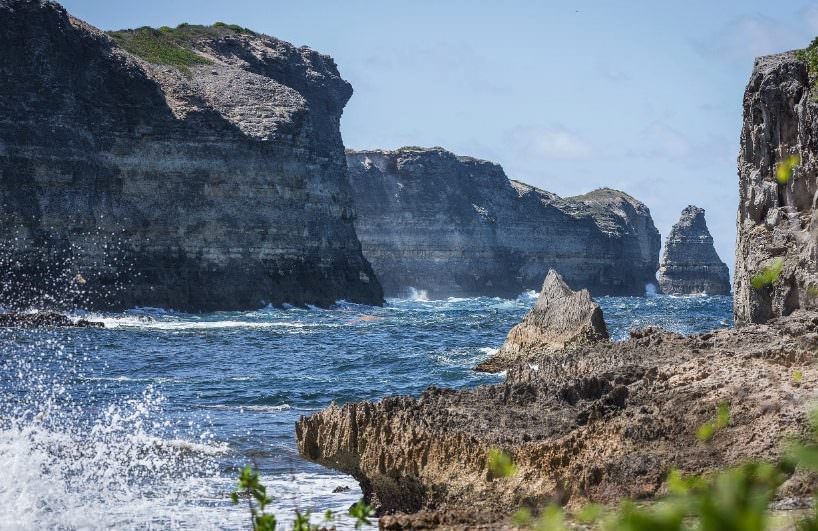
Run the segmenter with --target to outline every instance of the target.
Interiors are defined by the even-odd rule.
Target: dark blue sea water
[[[535,301],[535,293],[525,293],[515,300],[489,298],[451,299],[441,301],[391,300],[383,308],[340,303],[332,309],[264,309],[256,311],[191,315],[147,309],[91,317],[107,324],[104,330],[0,330],[0,511],[0,528],[247,528],[245,509],[231,506],[227,497],[233,485],[238,465],[255,462],[276,497],[275,511],[285,521],[295,507],[343,511],[361,495],[353,479],[302,460],[295,450],[293,423],[300,417],[336,402],[373,399],[396,394],[417,394],[429,385],[464,387],[499,381],[503,376],[477,374],[471,369],[494,350]],[[652,297],[642,298],[609,297],[598,299],[614,339],[624,339],[629,329],[654,324],[685,333],[732,325],[730,297]],[[346,493],[332,493],[338,485],[351,488]]]

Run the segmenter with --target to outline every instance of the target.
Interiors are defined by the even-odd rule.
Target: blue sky
[[[704,207],[719,255],[733,269],[737,188],[736,160],[740,135],[742,94],[755,56],[806,46],[818,32],[818,2],[749,0],[665,2],[629,1],[424,1],[405,2],[230,0],[141,0],[137,3],[103,0],[67,0],[62,3],[73,14],[103,29],[222,21],[235,23],[332,55],[355,91],[341,121],[346,147],[363,148],[440,145],[455,152],[500,162],[508,176],[563,195],[580,194],[605,185],[624,190],[647,204],[664,239],[686,204]]]

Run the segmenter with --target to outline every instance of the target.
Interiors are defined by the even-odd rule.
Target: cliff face
[[[589,501],[612,503],[624,498],[639,499],[662,495],[667,473],[675,467],[685,474],[711,472],[752,459],[775,460],[787,436],[803,432],[815,394],[811,382],[818,377],[814,353],[818,343],[818,313],[800,310],[786,319],[686,337],[652,328],[634,332],[628,341],[602,342],[538,358],[536,367],[524,362],[508,370],[504,383],[461,390],[430,388],[417,398],[401,397],[335,406],[299,420],[296,429],[298,448],[304,457],[351,474],[360,482],[365,495],[385,513],[392,511],[416,512],[425,510],[492,514],[499,519],[522,506],[543,507],[554,501],[577,509]],[[487,463],[488,451],[496,447],[510,455],[520,471],[511,478],[493,479]],[[718,405],[729,403],[731,421],[705,444],[697,439],[697,428],[715,419]],[[783,486],[782,496],[812,496],[815,479],[802,483],[797,477]],[[804,384],[791,378],[795,370],[802,372]]]
[[[741,135],[741,149],[738,163],[740,200],[737,219],[737,243],[734,285],[734,315],[737,323],[762,322],[772,317],[786,315],[798,308],[811,308],[815,306],[815,293],[818,286],[815,203],[818,190],[818,105],[810,94],[810,80],[806,64],[792,52],[757,59],[743,99],[744,117]],[[790,178],[785,171],[779,183],[777,170],[794,155],[801,159]]]
[[[253,308],[266,303],[330,304],[339,299],[376,304],[382,301],[381,287],[363,255],[353,226],[354,210],[349,192],[338,120],[352,92],[330,57],[240,28],[191,26],[118,32],[109,36],[68,15],[59,5],[35,0],[0,0],[0,244],[3,266],[0,305],[79,304],[103,309],[145,305],[190,310]]]
[[[706,225],[704,209],[689,205],[683,210],[679,221],[673,226],[665,243],[665,248],[658,276],[660,292],[667,294],[679,295],[703,293],[714,295],[725,295],[730,293],[729,270],[718,256],[713,245],[713,239]]]
[[[515,296],[526,289],[539,289],[549,268],[558,271],[573,289],[587,288],[594,294],[643,295],[647,283],[655,283],[660,241],[647,207],[623,192],[604,189],[574,198],[563,198],[507,178],[499,165],[467,157],[460,157],[440,148],[405,148],[395,151],[347,151],[349,175],[357,213],[356,227],[366,257],[372,264],[388,295],[404,295],[410,287],[426,290],[432,297],[459,296]]]
[[[549,270],[535,305],[519,324],[512,328],[507,338],[495,355],[481,363],[475,370],[489,372],[498,372],[516,364],[520,361],[531,360],[538,356],[572,347],[598,342],[609,337],[601,308],[591,298],[587,290],[574,292],[565,284],[561,276],[553,270]]]

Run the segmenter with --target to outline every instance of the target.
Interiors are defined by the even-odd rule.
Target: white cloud
[[[576,132],[562,126],[557,125],[552,127],[517,126],[506,133],[506,140],[516,151],[531,157],[547,159],[579,159],[589,157],[593,151],[591,145]]]

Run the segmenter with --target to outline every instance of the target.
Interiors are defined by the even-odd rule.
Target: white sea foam
[[[428,296],[428,290],[418,289],[411,287],[409,289],[409,300],[417,302],[429,302],[430,300]]]
[[[95,314],[90,314],[87,319],[103,323],[106,328],[114,329],[121,328],[133,328],[150,329],[166,331],[201,330],[218,329],[274,329],[278,328],[293,329],[301,329],[311,326],[305,323],[292,321],[256,321],[234,320],[219,320],[209,321],[186,319],[170,319],[166,318],[156,319],[148,319],[144,317],[132,315],[118,316],[111,316]],[[329,323],[320,325],[324,327],[336,327],[341,325]]]
[[[246,411],[257,412],[274,413],[289,410],[293,408],[288,404],[274,405],[256,405],[252,404],[248,405],[236,405],[215,404],[211,405],[203,405],[202,408],[208,409],[230,411]]]

